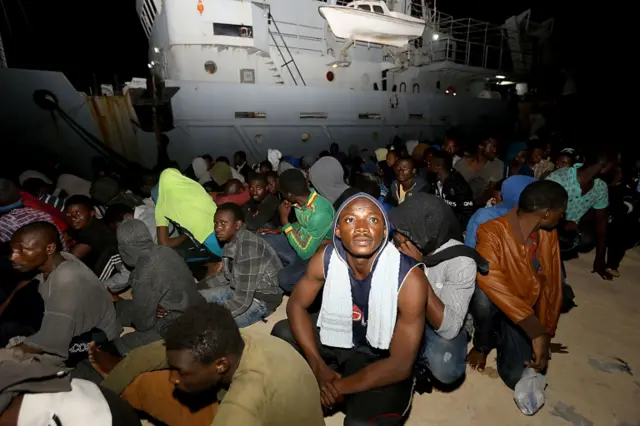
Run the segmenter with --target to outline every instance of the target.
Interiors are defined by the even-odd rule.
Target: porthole
[[[211,61],[207,61],[204,65],[204,68],[207,73],[212,75],[216,73],[217,71],[217,66],[215,62]]]

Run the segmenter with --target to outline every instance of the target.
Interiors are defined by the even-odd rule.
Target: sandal
[[[616,269],[607,268],[606,271],[607,272],[612,276],[616,278],[620,277],[620,272]]]

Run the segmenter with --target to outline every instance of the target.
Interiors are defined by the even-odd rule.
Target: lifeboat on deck
[[[357,0],[345,6],[331,5],[318,7],[320,14],[327,22],[331,30],[336,37],[399,47],[404,47],[412,40],[422,36],[426,24],[424,20],[401,13],[390,11],[385,1]]]

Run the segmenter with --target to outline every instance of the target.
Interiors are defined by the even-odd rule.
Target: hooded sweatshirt
[[[344,183],[344,171],[340,163],[333,157],[328,156],[319,159],[309,170],[309,177],[312,184],[319,194],[329,200],[332,204],[336,202],[345,191],[349,189],[348,185]]]
[[[474,293],[478,262],[486,268],[486,261],[473,250],[463,245],[459,226],[451,208],[441,199],[433,195],[423,193],[419,193],[391,211],[390,216],[394,229],[404,235],[424,253],[425,272],[434,292],[444,305],[444,313],[442,322],[436,332],[441,337],[448,340],[455,338],[459,333],[465,320],[471,298]]]
[[[133,269],[129,279],[133,297],[132,316],[132,322],[137,331],[147,331],[153,328],[162,329],[187,309],[199,303],[204,303],[204,299],[197,290],[191,271],[178,253],[169,247],[155,245],[144,222],[133,219],[124,221],[117,229],[118,247],[123,262],[129,267]],[[164,319],[157,319],[155,314],[159,305],[170,313]]]
[[[362,192],[347,199],[336,213],[332,230],[337,226],[340,214],[352,201],[361,198],[368,199],[376,205],[383,215],[385,226],[385,232],[382,243],[374,255],[375,259],[372,265],[370,274],[362,280],[357,280],[352,273],[349,274],[353,307],[353,342],[355,346],[370,346],[367,337],[367,328],[369,324],[369,300],[374,272],[378,266],[379,257],[389,243],[391,223],[381,203],[370,195]],[[332,244],[327,245],[323,254],[323,263],[324,277],[328,275],[331,256],[334,251],[343,262],[348,266],[346,251],[341,241],[334,233]],[[399,291],[406,277],[413,268],[422,265],[412,258],[400,253],[400,262],[398,272],[397,287]]]
[[[465,244],[470,247],[475,248],[477,235],[477,230],[479,226],[489,221],[505,215],[512,209],[518,205],[520,195],[526,186],[536,181],[533,177],[522,175],[515,175],[505,180],[502,186],[502,203],[490,208],[482,208],[476,211],[472,216],[469,221],[466,229]]]

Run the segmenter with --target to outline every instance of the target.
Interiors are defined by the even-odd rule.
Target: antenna
[[[1,33],[0,31],[0,68],[8,68],[7,60]]]

